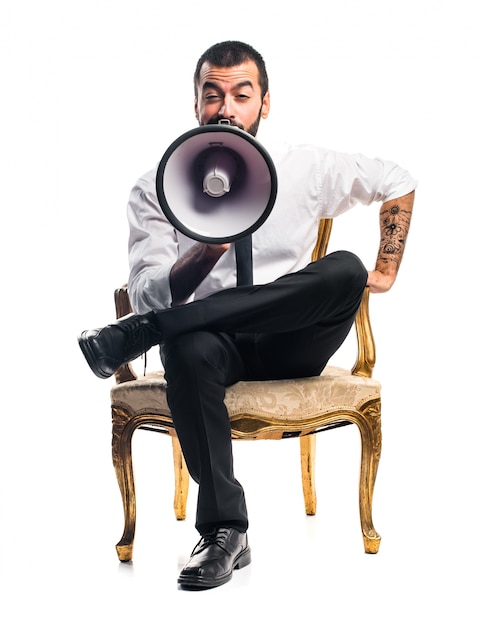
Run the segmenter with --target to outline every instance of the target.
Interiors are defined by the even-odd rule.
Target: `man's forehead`
[[[254,87],[259,85],[259,74],[258,69],[254,61],[249,60],[239,65],[231,67],[219,67],[206,62],[201,67],[199,75],[199,87],[208,82],[233,85],[243,83],[249,81]]]

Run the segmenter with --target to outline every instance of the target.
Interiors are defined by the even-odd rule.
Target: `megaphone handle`
[[[234,242],[235,249],[237,276],[237,285],[240,286],[253,284],[252,263],[252,237],[250,233],[244,237]]]

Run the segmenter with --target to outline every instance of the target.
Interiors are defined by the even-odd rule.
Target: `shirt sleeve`
[[[375,202],[383,202],[406,195],[416,188],[417,182],[409,173],[394,162],[376,158],[370,158],[360,154],[349,154],[327,151],[320,164],[320,196],[322,208],[322,216],[327,217],[336,217],[359,203],[369,205]]]
[[[130,230],[128,246],[130,271],[128,284],[130,300],[134,311],[138,313],[145,313],[154,309],[167,308],[171,306],[170,272],[178,256],[178,243],[175,230],[166,218],[158,204],[155,187],[155,170],[140,178],[131,192],[127,208],[127,216]]]

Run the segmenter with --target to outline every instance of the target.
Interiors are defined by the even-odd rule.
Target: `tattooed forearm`
[[[407,237],[414,203],[414,190],[404,196],[385,202],[380,209],[380,244],[375,269],[368,274],[368,286],[372,293],[383,293],[389,290],[395,282],[404,252]]]
[[[380,245],[377,262],[378,269],[394,266],[397,271],[403,256],[407,236],[409,229],[412,211],[412,199],[409,195],[392,202],[386,203],[381,207],[380,216]]]

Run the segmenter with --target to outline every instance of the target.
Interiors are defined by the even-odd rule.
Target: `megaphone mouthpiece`
[[[235,158],[231,153],[224,150],[219,149],[211,152],[205,160],[204,167],[203,191],[212,197],[220,197],[229,192],[237,170],[237,162]]]

